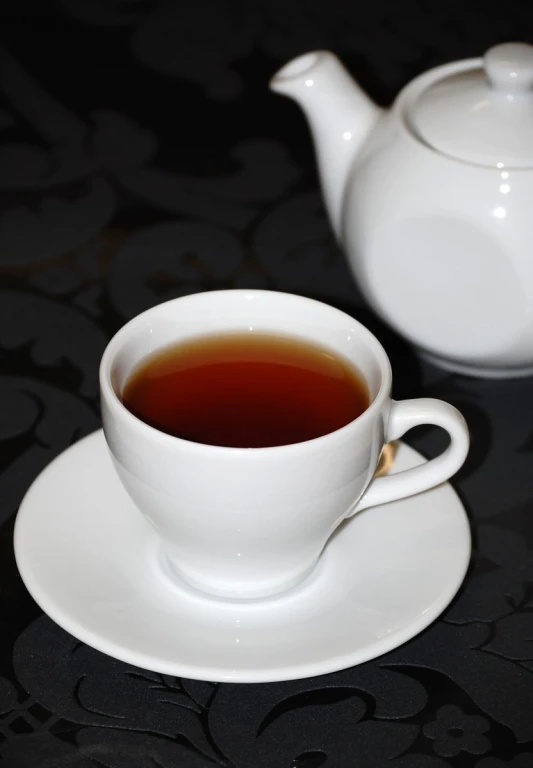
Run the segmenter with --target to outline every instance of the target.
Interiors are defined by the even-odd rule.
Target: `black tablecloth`
[[[484,3],[377,0],[371,3],[225,0],[65,0],[39,4],[13,0],[2,7],[0,62],[0,339],[2,364],[0,374],[0,755],[6,768],[157,768],[227,766],[238,768],[496,768],[533,766],[533,388],[531,379],[497,382],[455,377],[417,361],[409,347],[378,323],[360,297],[324,215],[308,131],[297,106],[268,92],[267,79],[287,58],[317,47],[334,49],[380,104],[386,104],[412,76],[440,62],[479,54],[494,42],[533,36],[532,3],[502,3],[493,9]],[[466,465],[454,482],[470,514],[474,541],[473,563],[462,590],[441,618],[418,637],[384,657],[346,671],[309,680],[263,685],[232,685],[182,680],[134,669],[77,642],[41,613],[23,586],[14,563],[12,540],[14,516],[27,486],[55,455],[100,425],[96,369],[106,341],[128,318],[163,300],[190,292],[229,287],[258,287],[302,293],[346,309],[376,331],[393,360],[396,398],[428,395],[446,399],[464,412],[472,431],[472,449]],[[413,431],[407,441],[428,456],[441,450],[444,439],[436,429]]]

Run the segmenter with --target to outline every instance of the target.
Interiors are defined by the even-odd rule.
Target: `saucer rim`
[[[139,652],[96,633],[63,610],[40,584],[38,575],[24,556],[24,520],[33,504],[33,497],[39,493],[40,481],[55,469],[67,452],[75,451],[81,443],[104,441],[103,430],[99,429],[78,441],[54,458],[34,480],[23,499],[16,517],[14,532],[14,547],[16,563],[21,577],[29,593],[45,614],[72,636],[100,652],[141,669],[148,669],[157,673],[197,680],[225,683],[266,683],[302,679],[334,673],[364,663],[394,650],[422,632],[437,619],[454,598],[463,582],[469,566],[471,554],[471,530],[465,508],[460,498],[449,482],[444,483],[423,493],[429,495],[446,492],[456,506],[455,514],[461,518],[461,535],[462,553],[456,551],[456,567],[452,574],[448,573],[446,588],[441,589],[438,597],[426,611],[416,620],[411,621],[406,627],[349,653],[331,656],[315,662],[305,662],[300,665],[277,666],[265,669],[255,667],[234,669],[193,664],[149,656],[146,652]],[[402,441],[398,441],[405,458],[411,462],[426,458]],[[259,607],[267,601],[282,602],[291,598],[292,589],[273,598],[267,598],[250,601],[253,606]],[[220,605],[221,598],[201,595],[207,606],[212,600]],[[147,549],[155,544],[156,532],[150,532],[152,541],[147,543]],[[222,599],[228,603],[238,602]]]

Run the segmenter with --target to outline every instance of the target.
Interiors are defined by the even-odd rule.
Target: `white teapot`
[[[465,60],[438,67],[417,77],[404,88],[389,111],[380,110],[360,89],[334,55],[326,51],[308,53],[288,63],[272,78],[271,89],[295,99],[306,113],[315,142],[323,192],[331,222],[364,295],[376,312],[423,353],[444,368],[476,376],[503,377],[533,374],[533,46],[511,42],[491,48],[482,59]]]

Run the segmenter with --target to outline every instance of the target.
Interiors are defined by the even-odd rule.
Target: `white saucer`
[[[101,651],[136,666],[171,675],[214,681],[249,682],[277,681],[325,674],[367,661],[401,645],[429,625],[449,603],[463,580],[470,557],[470,532],[465,510],[448,483],[416,497],[361,512],[337,531],[328,544],[315,571],[303,585],[277,598],[243,603],[210,598],[166,580],[158,565],[157,537],[123,490],[112,466],[101,430],[70,447],[46,468],[30,488],[20,508],[15,528],[15,552],[19,570],[30,593],[45,612],[70,634]],[[401,443],[391,471],[399,471],[422,462],[422,456]]]

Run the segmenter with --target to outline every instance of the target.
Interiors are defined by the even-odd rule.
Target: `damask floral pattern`
[[[467,715],[457,706],[449,705],[439,709],[436,714],[436,719],[425,726],[423,730],[425,736],[434,741],[433,747],[436,753],[446,757],[453,757],[464,751],[473,754],[484,754],[490,749],[490,742],[485,734],[490,728],[490,724],[487,719],[478,715]]]
[[[217,0],[63,0],[41,5],[21,0],[3,9],[0,61],[0,542],[0,768],[210,768],[530,768],[533,764],[533,529],[531,380],[490,382],[450,376],[417,360],[407,345],[379,323],[365,305],[327,222],[319,191],[311,144],[303,118],[293,105],[267,92],[268,79],[285,59],[312,48],[336,49],[379,103],[388,103],[408,78],[441,61],[481,54],[489,44],[531,34],[533,9],[528,3],[490,7],[482,3],[377,0],[373,3]],[[130,667],[84,646],[41,614],[18,578],[12,552],[13,515],[33,478],[63,449],[99,426],[97,368],[106,341],[129,317],[162,300],[191,292],[226,287],[256,287],[294,291],[325,300],[358,316],[383,340],[394,366],[396,397],[437,396],[456,404],[465,414],[472,431],[472,453],[455,482],[473,521],[474,558],[464,586],[442,618],[405,646],[367,664],[320,678],[256,686],[225,685],[178,679]],[[417,449],[430,455],[442,449],[442,435],[423,429],[408,438]]]

